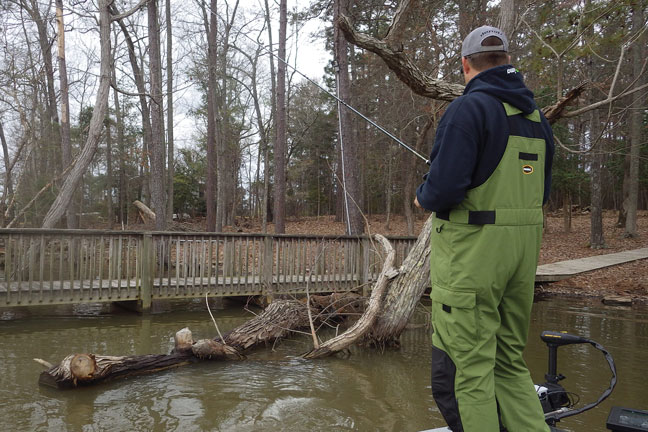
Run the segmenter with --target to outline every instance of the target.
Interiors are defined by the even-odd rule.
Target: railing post
[[[272,303],[274,291],[273,270],[273,237],[267,234],[264,239],[264,245],[262,261],[262,267],[261,278],[262,290],[265,294],[267,302]]]
[[[370,294],[369,277],[369,257],[371,245],[369,238],[365,236],[361,239],[360,248],[361,259],[360,260],[360,281],[363,287],[363,296],[367,298]]]
[[[142,282],[140,288],[140,298],[141,312],[146,313],[150,312],[151,305],[153,281],[155,258],[152,234],[148,233],[143,234],[142,257]]]

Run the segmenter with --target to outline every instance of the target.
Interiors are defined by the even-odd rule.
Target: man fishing
[[[554,149],[551,127],[538,108],[520,73],[510,63],[507,37],[495,27],[483,26],[472,31],[463,41],[461,63],[466,85],[463,95],[449,105],[438,126],[428,174],[417,190],[415,205],[435,212],[431,237],[431,285],[433,337],[432,372],[432,390],[435,401],[452,431],[482,432],[499,431],[501,426],[512,432],[548,431],[541,406],[522,354],[527,341],[536,270],[541,240],[543,219],[542,204],[548,200]]]

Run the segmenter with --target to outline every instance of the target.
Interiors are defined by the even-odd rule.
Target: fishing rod
[[[260,48],[274,57],[295,72],[312,84],[350,110],[376,128],[404,148],[416,156],[424,161],[429,165],[430,161],[428,159],[378,124],[360,112],[355,108],[340,98],[323,87],[290,64],[266,47],[253,39],[244,32],[241,33]]]

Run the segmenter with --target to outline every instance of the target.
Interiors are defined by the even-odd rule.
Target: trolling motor
[[[562,332],[543,331],[540,338],[546,343],[549,351],[548,364],[548,372],[545,376],[546,383],[535,386],[545,415],[545,420],[549,426],[554,426],[563,418],[579,414],[595,407],[610,395],[617,382],[616,367],[610,353],[602,346],[596,342],[586,338]],[[609,386],[599,397],[597,401],[577,409],[573,408],[578,402],[578,397],[574,394],[566,391],[558,382],[566,378],[557,372],[558,347],[572,344],[590,344],[603,353],[608,363],[612,375]]]

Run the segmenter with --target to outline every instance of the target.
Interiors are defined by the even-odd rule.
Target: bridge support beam
[[[151,233],[146,233],[143,238],[142,249],[142,278],[139,295],[138,310],[144,314],[150,313],[152,300],[152,292],[155,264],[155,257],[153,239]]]

